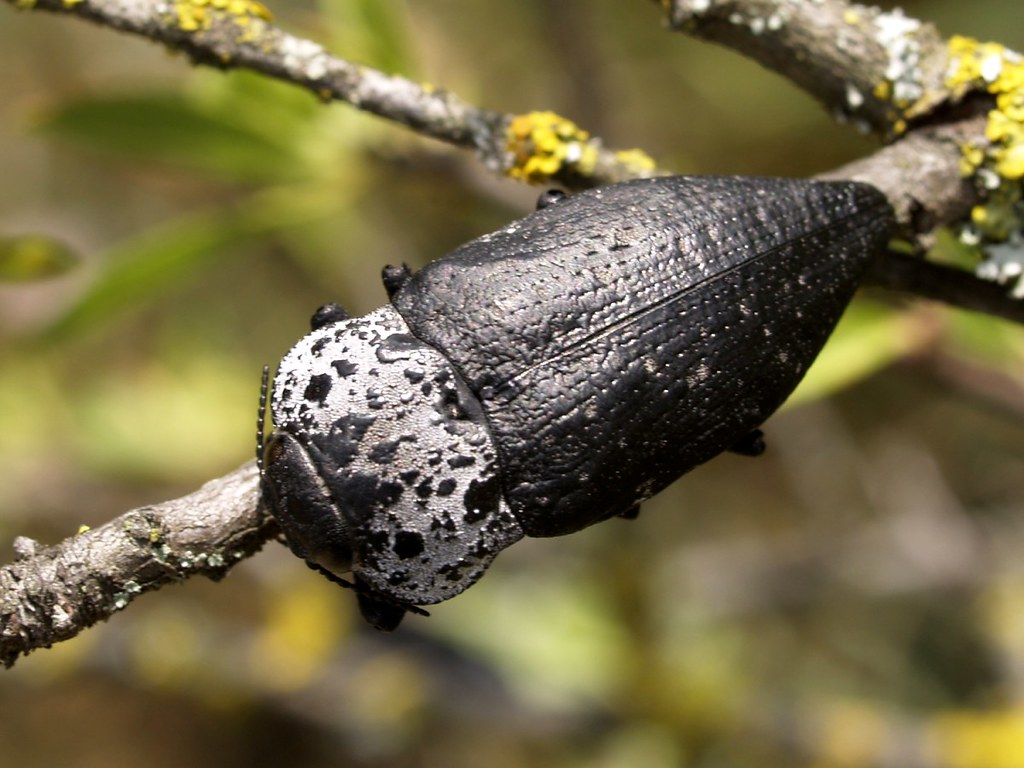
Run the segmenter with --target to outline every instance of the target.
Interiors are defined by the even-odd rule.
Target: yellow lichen
[[[946,87],[958,98],[972,91],[985,90],[995,98],[995,108],[988,113],[984,140],[979,139],[962,147],[961,169],[964,175],[974,177],[986,200],[972,211],[971,220],[978,234],[983,240],[1002,241],[1023,227],[1018,207],[1021,199],[1021,182],[1024,178],[1024,59],[1018,54],[997,43],[984,43],[964,36],[955,36],[948,42],[950,65],[946,74]]]
[[[254,19],[268,21],[272,20],[272,15],[266,6],[255,0],[176,0],[174,8],[178,27],[186,31],[196,31],[210,28],[216,14],[227,14],[238,26],[245,27]],[[69,0],[76,3],[81,0]]]
[[[83,0],[62,0],[63,6],[66,8],[71,8],[83,2]]]
[[[640,175],[646,175],[656,169],[656,164],[653,158],[642,150],[634,148],[635,149],[622,150],[615,153],[615,160],[629,170],[631,174]]]
[[[512,157],[511,167],[507,171],[507,175],[533,183],[545,183],[561,171],[569,169],[582,175],[592,174],[597,160],[597,148],[587,132],[569,120],[549,111],[538,111],[517,116],[512,120],[506,133],[506,146]]]

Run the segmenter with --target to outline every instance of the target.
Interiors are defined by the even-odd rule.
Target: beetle
[[[325,575],[355,590],[365,619],[380,629],[395,629],[405,613],[453,597],[477,581],[498,553],[524,536],[545,537],[567,534],[612,517],[636,517],[638,505],[686,472],[728,449],[754,456],[764,448],[759,427],[791,393],[821,349],[852,296],[872,256],[885,245],[894,219],[884,194],[867,184],[767,178],[681,176],[632,181],[564,196],[542,196],[537,211],[492,234],[477,238],[413,275],[406,267],[387,267],[382,274],[390,302],[362,317],[350,318],[335,304],[314,314],[311,331],[290,350],[278,366],[270,398],[274,429],[261,453],[261,494],[294,553]]]

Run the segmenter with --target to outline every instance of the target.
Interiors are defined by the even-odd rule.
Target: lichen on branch
[[[290,34],[273,23],[269,9],[254,0],[176,0],[172,3],[137,0],[5,0],[16,7],[79,17],[157,42],[191,57],[196,62],[223,69],[244,68],[305,88],[323,101],[342,101],[364,111],[411,128],[422,135],[476,151],[483,164],[494,171],[518,177],[513,155],[508,149],[508,130],[516,116],[476,106],[448,91],[358,64],[334,55],[315,42]],[[621,153],[605,148],[597,138],[590,138],[591,152],[587,166],[565,164],[556,173],[539,176],[531,181],[560,184],[576,189],[619,181],[651,172],[632,152]]]
[[[861,129],[892,138],[906,131],[912,119],[946,98],[941,83],[946,57],[941,38],[932,25],[908,16],[898,9],[892,11],[835,0],[793,3],[776,0],[661,0],[672,29],[730,47],[784,76],[825,105],[838,119],[852,122]]]

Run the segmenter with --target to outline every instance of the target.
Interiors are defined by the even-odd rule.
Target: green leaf
[[[346,51],[346,55],[383,71],[402,75],[406,77],[415,77],[414,64],[407,55],[413,48],[408,35],[406,23],[408,12],[404,3],[384,2],[377,0],[321,0],[318,4],[322,17],[328,20],[331,30],[331,48]]]
[[[227,73],[199,69],[190,81],[189,97],[198,109],[273,143],[278,143],[294,154],[296,146],[306,143],[308,128],[330,111],[323,102],[302,88],[269,78],[261,74],[244,70],[237,70]]]
[[[0,282],[22,282],[45,279],[66,273],[79,263],[79,258],[67,245],[43,235],[27,235],[23,236],[0,237]]]
[[[387,72],[399,73],[411,78],[414,73],[410,71],[411,63],[405,53],[412,50],[404,22],[407,12],[402,4],[377,0],[356,0],[354,7],[366,30],[373,55],[372,60],[377,67]]]
[[[103,259],[106,269],[79,300],[47,330],[46,335],[50,339],[81,331],[99,324],[128,307],[150,299],[190,276],[211,260],[229,255],[250,240],[277,231],[306,226],[310,223],[336,214],[337,198],[312,189],[309,194],[301,195],[289,190],[272,190],[251,198],[245,205],[227,210],[215,210],[191,214],[155,228],[120,245]]]
[[[1006,372],[1017,370],[1024,360],[1024,328],[1017,324],[982,314],[963,311],[950,313],[949,337],[946,349],[957,357],[969,361],[974,365],[983,365],[993,370]]]
[[[269,132],[252,130],[241,121],[231,119],[213,107],[195,103],[177,94],[158,93],[154,94],[90,98],[63,105],[42,119],[37,125],[43,132],[136,162],[153,163],[202,172],[222,179],[245,182],[289,181],[307,177],[305,165],[291,147],[289,134],[276,141]]]
[[[948,227],[944,227],[937,230],[935,243],[928,255],[930,260],[940,264],[957,267],[969,271],[973,271],[982,255],[979,247],[967,245]]]

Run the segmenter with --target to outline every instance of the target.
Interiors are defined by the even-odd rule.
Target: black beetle
[[[755,455],[762,448],[758,428],[787,398],[818,354],[854,292],[871,256],[883,247],[892,225],[892,212],[882,193],[867,184],[738,177],[671,177],[628,182],[546,201],[541,210],[469,243],[413,275],[405,267],[384,269],[390,303],[363,317],[350,319],[334,304],[317,311],[312,330],[281,360],[270,399],[275,429],[266,446],[262,484],[264,497],[294,553],[334,580],[350,571],[364,616],[376,627],[393,630],[407,610],[448,599],[474,584],[500,550],[525,536],[560,536],[613,516],[634,517],[639,504],[684,473],[728,449]]]

